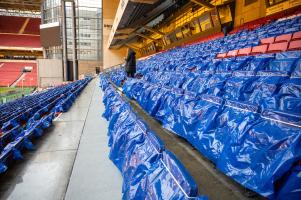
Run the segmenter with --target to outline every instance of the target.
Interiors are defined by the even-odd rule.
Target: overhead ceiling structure
[[[108,45],[107,43],[108,48],[119,48],[123,46],[128,44],[135,39],[140,38],[146,38],[150,40],[155,40],[144,33],[156,33],[160,35],[165,35],[160,32],[149,26],[149,24],[156,20],[158,18],[163,15],[163,19],[170,17],[175,11],[181,7],[186,6],[190,6],[195,5],[208,8],[212,8],[215,6],[210,3],[210,0],[124,0],[120,2],[110,35]]]
[[[125,0],[120,2],[115,18],[109,40],[108,48],[118,48],[126,44],[130,41],[137,37],[148,37],[141,34],[141,30],[146,30],[154,33],[155,30],[151,29],[151,27],[147,27],[146,25],[157,17],[165,13],[173,13],[169,11],[179,8],[179,6],[190,2],[189,0]]]
[[[1,0],[0,3],[0,8],[9,9],[23,10],[36,11],[40,11],[41,1],[42,0]]]

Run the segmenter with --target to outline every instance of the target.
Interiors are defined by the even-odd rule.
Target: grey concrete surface
[[[33,142],[36,147],[36,151],[23,151],[24,160],[10,164],[8,171],[0,175],[0,199],[21,200],[60,200],[65,198],[68,187],[68,199],[104,199],[102,197],[111,197],[106,199],[120,199],[121,193],[121,177],[118,171],[108,158],[108,153],[106,132],[108,123],[100,118],[103,107],[101,96],[98,87],[98,79],[95,79],[86,87],[68,112],[63,114],[56,119],[51,127],[46,131],[42,137],[34,140]],[[70,178],[72,172],[72,177]]]
[[[108,137],[107,138],[108,122],[100,116],[104,111],[104,106],[102,103],[103,94],[97,86],[94,91],[91,103],[85,123],[80,143],[75,162],[69,184],[66,195],[66,200],[80,200],[84,199],[91,200],[108,199],[113,200],[117,200],[121,199],[122,178],[120,172],[108,158],[109,150],[107,143]]]

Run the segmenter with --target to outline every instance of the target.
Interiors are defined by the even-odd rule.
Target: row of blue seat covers
[[[11,102],[4,104],[0,106],[1,111],[0,116],[4,116],[1,129],[2,133],[0,137],[0,173],[7,171],[7,164],[12,160],[23,159],[21,152],[24,148],[31,150],[35,148],[31,141],[34,137],[38,137],[42,136],[43,130],[51,126],[52,120],[56,117],[57,113],[65,112],[69,109],[76,98],[92,78],[89,78],[71,83],[50,89],[46,91],[21,98]],[[9,113],[11,117],[8,117]]]
[[[199,95],[193,92],[185,91],[177,88],[173,88],[147,82],[143,80],[129,79],[123,87],[123,92],[130,98],[134,99],[153,117],[162,122],[163,126],[189,141],[198,150],[209,159],[216,164],[217,168],[244,186],[262,195],[271,199],[277,198],[282,199],[287,196],[301,195],[301,185],[289,185],[292,187],[284,187],[292,180],[300,181],[296,171],[300,169],[301,139],[301,119],[300,115],[295,115],[278,111],[267,109],[260,112],[260,107],[243,102],[226,100],[219,97],[205,94]],[[289,178],[284,179],[285,175]]]
[[[300,32],[301,16],[294,16],[288,19],[280,19],[253,30],[246,30],[217,39],[167,51],[137,62],[137,72],[143,76],[142,80],[127,79],[123,68],[110,71],[108,76],[116,86],[121,86],[124,82],[123,91],[130,98],[134,99],[152,116],[162,122],[163,126],[186,139],[204,155],[214,162],[221,171],[246,187],[270,199],[293,199],[300,195],[300,124],[301,102],[301,51],[296,51],[217,59],[215,54],[227,52],[231,50],[259,45],[261,39],[288,33]]]
[[[163,142],[151,131],[150,131],[146,125],[132,110],[129,104],[125,102],[122,98],[108,82],[104,76],[100,76],[100,84],[104,92],[104,97],[103,101],[106,109],[102,116],[109,121],[109,128],[108,133],[109,139],[110,153],[109,157],[122,173],[123,179],[123,199],[193,199],[208,199],[204,196],[198,196],[198,190],[195,182],[174,154],[165,149]]]

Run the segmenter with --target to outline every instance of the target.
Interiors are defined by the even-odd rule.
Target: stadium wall
[[[39,59],[37,60],[38,66],[38,86],[41,87],[46,87],[61,84],[63,83],[63,71],[62,60],[60,59]]]
[[[101,68],[102,62],[98,61],[79,60],[78,63],[78,68],[79,72],[78,70],[79,75],[88,74],[95,74],[96,72],[96,68],[100,68],[100,70],[102,70],[102,66]]]
[[[234,25],[235,27],[238,26],[243,25],[244,23],[252,21],[266,16],[266,7],[265,0],[258,0],[246,5],[246,1],[236,0],[236,4],[235,15]]]
[[[126,55],[126,49],[127,48],[123,47],[119,49],[109,49],[108,47],[108,43],[110,34],[115,16],[119,4],[119,0],[103,0],[103,69],[109,68],[109,67],[120,64],[124,62],[124,58]]]

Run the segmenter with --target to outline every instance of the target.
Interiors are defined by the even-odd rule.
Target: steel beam
[[[130,44],[125,44],[125,46],[126,46],[133,49],[137,50],[141,49],[140,48],[134,45]]]
[[[144,38],[147,39],[154,41],[156,41],[156,39],[150,37],[139,33],[135,33],[136,35]]]
[[[189,0],[192,2],[201,6],[209,8],[214,8],[215,6],[210,3],[209,3],[204,0]]]
[[[149,31],[160,35],[163,36],[165,35],[163,32],[159,31],[147,26],[143,26],[143,28]]]
[[[76,37],[77,39],[76,28],[76,21],[75,17],[76,13],[75,8],[75,3],[73,0],[71,3],[71,10],[72,28],[72,51],[73,69],[73,80],[78,80],[78,71],[77,54],[77,44]]]
[[[61,10],[62,16],[61,20],[62,26],[62,38],[63,42],[62,46],[63,50],[63,73],[64,81],[68,81],[68,60],[67,43],[67,35],[66,18],[66,8],[65,1],[63,0],[61,2]]]

